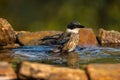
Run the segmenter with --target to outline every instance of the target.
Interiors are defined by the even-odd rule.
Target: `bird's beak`
[[[79,24],[79,28],[84,28],[86,26],[80,25]]]

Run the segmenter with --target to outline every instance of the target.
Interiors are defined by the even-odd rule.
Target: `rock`
[[[80,36],[79,45],[84,47],[88,47],[97,46],[98,44],[96,37],[92,29],[90,28],[81,28],[79,32]]]
[[[61,67],[57,67],[49,65],[34,63],[26,62],[22,62],[19,72],[19,75],[20,79],[24,80],[25,79],[35,79],[50,80],[88,80],[86,75],[84,71],[79,69],[72,69]]]
[[[6,62],[0,62],[0,80],[12,80],[17,78],[17,77],[11,65]]]
[[[16,43],[12,44],[8,44],[7,46],[0,46],[1,49],[10,49],[20,47],[20,45]]]
[[[16,37],[15,32],[12,27],[6,19],[0,18],[0,46],[7,46],[9,44],[14,44],[16,40]]]
[[[87,66],[87,73],[89,74],[90,80],[119,80],[120,78],[120,64],[91,64]]]
[[[119,46],[120,44],[120,32],[112,30],[111,31],[107,31],[103,29],[99,29],[99,33],[98,38],[102,46]]]
[[[39,40],[42,39],[47,36],[52,36],[53,35],[60,34],[63,32],[61,31],[47,31],[33,32],[27,32],[23,31],[21,32],[15,32],[17,33],[18,41],[21,43],[19,44],[26,45],[39,45],[39,43],[40,45]],[[79,45],[85,47],[97,46],[98,44],[96,37],[92,29],[86,28],[82,28],[80,31],[80,38],[78,46]]]
[[[27,32],[23,31],[21,32],[17,32],[17,35],[19,43],[23,45],[39,45],[39,40],[42,39],[47,36],[51,36],[56,34],[60,34],[63,32],[59,31],[47,31],[33,32]]]

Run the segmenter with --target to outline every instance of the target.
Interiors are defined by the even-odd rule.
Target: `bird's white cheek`
[[[74,33],[78,33],[80,29],[78,28],[74,29],[67,29],[67,32]]]

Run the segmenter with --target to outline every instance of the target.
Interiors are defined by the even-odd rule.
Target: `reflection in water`
[[[67,65],[72,68],[79,68],[79,54],[75,52],[71,52],[69,53],[65,55],[64,55],[67,62]]]
[[[120,63],[120,49],[119,48],[115,48],[103,47],[95,47],[93,48],[86,48],[82,50],[78,51],[78,53],[80,57],[80,63],[86,64],[85,63],[87,64],[90,63]]]
[[[11,62],[13,58],[13,52],[9,50],[0,50],[0,61],[4,61]]]

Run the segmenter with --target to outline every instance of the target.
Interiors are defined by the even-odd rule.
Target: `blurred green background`
[[[66,25],[73,20],[77,20],[83,25],[84,25],[89,28],[93,28],[95,32],[97,32],[99,28],[103,28],[109,30],[113,29],[119,31],[120,31],[120,0],[81,0],[0,0],[0,17],[6,18],[11,24],[15,30],[26,30],[33,31],[52,30],[64,30],[66,29]]]

